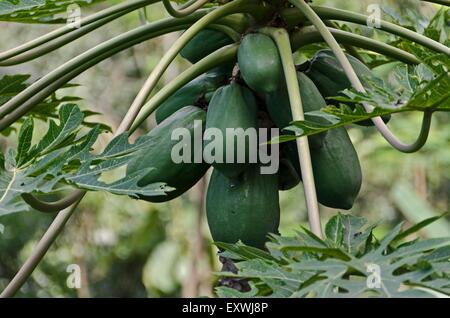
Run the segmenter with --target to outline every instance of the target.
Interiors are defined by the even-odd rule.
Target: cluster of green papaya
[[[193,186],[206,172],[211,165],[204,163],[174,163],[171,159],[171,151],[176,141],[170,140],[173,129],[183,127],[191,131],[195,129],[194,121],[202,123],[205,129],[213,128],[222,132],[224,137],[226,128],[267,128],[267,123],[263,124],[262,118],[269,118],[270,127],[286,128],[292,120],[291,110],[280,57],[275,43],[269,36],[258,33],[251,33],[244,36],[239,47],[236,67],[233,72],[229,65],[215,69],[201,76],[184,86],[161,105],[156,112],[157,127],[149,133],[150,141],[148,150],[143,150],[127,168],[131,172],[150,167],[154,167],[140,181],[140,186],[156,182],[164,182],[176,189],[164,196],[140,198],[152,202],[164,202],[179,196]],[[296,142],[282,143],[279,159],[280,167],[277,174],[261,174],[259,163],[230,163],[226,160],[230,152],[236,156],[237,148],[229,149],[225,136],[220,161],[212,162],[213,170],[208,187],[206,201],[207,219],[214,241],[234,243],[240,240],[253,247],[264,248],[268,233],[277,233],[280,220],[279,191],[293,188],[301,182],[301,172]],[[362,185],[361,169],[357,154],[345,128],[338,128],[309,138],[318,199],[321,204],[335,209],[351,209]],[[331,52],[325,50],[319,52],[310,61],[298,67],[298,80],[303,106],[306,113],[319,110],[326,106],[325,97],[336,96],[351,85]],[[182,56],[193,63],[221,47],[230,43],[231,39],[217,30],[203,30],[181,52]],[[349,57],[357,73],[363,79],[372,76],[370,69],[356,59]],[[306,114],[307,119],[321,123],[323,118]],[[209,147],[212,141],[202,135],[203,148]],[[251,147],[245,143],[246,151]],[[249,154],[245,153],[246,160]]]

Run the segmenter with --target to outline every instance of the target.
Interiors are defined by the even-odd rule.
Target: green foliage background
[[[127,198],[97,192],[88,194],[76,214],[18,296],[27,297],[155,297],[212,295],[212,287],[216,279],[211,272],[221,269],[216,256],[217,249],[212,245],[200,202],[204,184],[200,184],[184,196],[170,203],[150,204]],[[411,224],[449,210],[450,184],[450,128],[450,114],[441,113],[435,116],[429,142],[419,153],[407,155],[396,152],[371,128],[351,128],[350,133],[358,151],[364,174],[363,188],[359,199],[350,213],[366,217],[372,223],[381,219],[385,221],[375,234],[382,235],[401,219]],[[177,35],[169,35],[143,44],[109,59],[76,79],[81,86],[67,89],[71,95],[83,97],[82,107],[102,113],[96,120],[109,124],[114,129],[152,68]],[[53,216],[35,212],[29,212],[0,217],[0,289],[4,288],[9,280],[26,258],[51,221]],[[140,24],[138,14],[130,14],[79,41],[45,57],[18,67],[0,68],[0,78],[5,74],[29,73],[36,79],[47,73],[65,61],[100,42]],[[290,235],[307,223],[301,186],[281,194],[282,214],[281,234]],[[8,49],[53,29],[49,26],[2,23],[0,35],[0,50]],[[435,12],[434,6],[413,1],[392,1],[380,2],[403,14],[404,23],[420,23]],[[417,135],[421,114],[394,115],[390,125],[404,140],[411,140]],[[82,288],[78,290],[67,288],[66,281],[68,274],[66,270],[69,264],[79,264],[83,274]],[[449,220],[443,219],[421,232],[422,236],[430,238],[450,235]],[[315,3],[332,5],[365,13],[369,1],[315,1]],[[168,81],[188,65],[180,59],[168,71],[164,79]],[[1,150],[14,145],[17,135],[13,132],[10,137],[0,139]],[[164,10],[160,7],[147,12],[150,20],[162,17]],[[336,211],[322,207],[324,221],[335,215]],[[105,138],[99,141],[98,148],[104,147],[109,140]],[[91,9],[83,9],[83,14],[88,14]],[[413,12],[420,12],[420,16],[413,17]],[[106,6],[101,2],[96,9]],[[147,128],[154,124],[149,120]],[[379,68],[380,75],[386,71]],[[43,132],[45,127],[36,127]]]

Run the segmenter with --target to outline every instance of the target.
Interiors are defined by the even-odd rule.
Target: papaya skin
[[[240,128],[245,131],[249,128],[256,128],[258,124],[257,116],[258,112],[257,102],[251,91],[247,88],[233,81],[231,84],[219,88],[214,94],[208,108],[206,123],[206,129],[214,128],[219,129],[223,137],[223,142],[222,146],[223,152],[221,163],[217,162],[212,162],[212,166],[230,178],[235,178],[247,168],[249,155],[249,141],[246,137],[245,148],[246,152],[245,159],[245,163],[237,163],[237,155],[238,147],[236,138],[234,138],[234,149],[227,149],[227,146],[231,145],[231,141],[227,139],[227,128],[235,129]],[[234,150],[234,163],[227,162],[227,151]],[[204,148],[213,140],[204,140]]]
[[[352,208],[361,188],[362,180],[362,171],[356,151],[351,141],[345,128],[341,127],[330,130],[324,139],[322,147],[318,149],[312,149],[311,154],[316,189],[319,203],[323,205],[331,208],[348,210]],[[285,145],[287,154],[294,166],[300,178],[301,173],[296,144],[294,142],[290,142]]]
[[[266,95],[265,99],[268,112],[273,121],[278,128],[282,129],[288,126],[293,119],[290,107],[290,103],[286,85],[282,85],[279,89],[272,93]],[[302,102],[303,109],[305,113],[319,110],[327,106],[326,102],[314,84],[305,74],[298,72],[297,74]],[[325,132],[320,134],[309,137],[308,138],[311,148],[319,148],[322,146],[323,140],[327,133]],[[325,119],[309,116],[306,113],[305,118],[309,120],[324,124],[328,123]]]
[[[352,86],[343,69],[339,62],[331,50],[320,50],[308,63],[307,61],[308,66],[301,66],[298,68],[306,68],[305,73],[314,83],[322,94],[330,104],[338,104],[338,102],[329,97],[341,96],[343,90],[351,88]],[[368,79],[380,83],[381,79],[377,77],[373,71],[353,56],[347,54],[350,63],[364,86],[369,86]],[[361,126],[373,126],[372,120],[365,120],[355,123]],[[390,115],[383,116],[384,123],[388,123],[391,117]],[[346,103],[351,107],[355,107],[355,105],[351,103]]]
[[[155,113],[155,118],[158,125],[161,122],[180,109],[186,106],[193,105],[202,98],[206,98],[206,102],[210,101],[211,94],[215,92],[215,90],[225,83],[230,75],[225,69],[216,69],[218,70],[211,71],[200,76],[190,82],[181,88],[174,94],[158,107]]]
[[[278,179],[276,174],[268,175],[262,175],[258,166],[250,166],[238,179],[232,180],[228,178],[215,169],[212,173],[207,192],[206,203],[206,209],[208,224],[214,241],[218,242],[235,243],[240,240],[247,245],[263,249],[269,233],[278,233],[278,228],[280,220],[280,213],[278,187]]]
[[[240,45],[238,52],[238,63],[242,77],[248,86],[253,90],[259,93],[269,93],[275,91],[279,86],[282,81],[283,70],[277,46],[269,36],[263,34],[251,33],[244,37]]]
[[[291,189],[297,186],[300,182],[301,181],[299,176],[291,162],[287,159],[283,157],[280,161],[280,165],[278,173],[278,187],[280,191],[286,191]]]
[[[227,45],[234,43],[232,39],[227,35],[221,31],[210,29],[204,29],[194,36],[182,50],[179,54],[193,64],[197,63],[199,61],[208,55],[221,48]]]
[[[157,182],[162,182],[175,189],[174,191],[166,192],[167,195],[157,196],[139,197],[139,199],[151,202],[164,202],[169,201],[181,195],[192,187],[201,179],[208,169],[209,165],[202,163],[174,163],[171,157],[172,147],[179,142],[171,139],[171,134],[174,129],[183,127],[188,129],[193,137],[194,120],[199,120],[205,123],[206,114],[204,110],[194,106],[186,106],[169,117],[147,134],[149,135],[148,146],[137,153],[134,160],[130,162],[127,168],[127,173],[131,173],[139,170],[151,168],[155,168],[148,172],[139,180],[138,185],[143,186]],[[191,140],[192,145],[194,140]]]

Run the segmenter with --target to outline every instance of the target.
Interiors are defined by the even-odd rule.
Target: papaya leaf
[[[221,255],[235,260],[237,259],[240,260],[246,260],[251,259],[256,257],[275,261],[276,259],[266,252],[259,249],[247,246],[241,242],[234,244],[225,243],[221,242],[215,242],[214,244],[219,248],[227,251],[226,254]]]
[[[325,229],[325,233],[328,240],[335,246],[339,246],[342,244],[344,236],[344,228],[341,215],[339,212],[338,214],[332,217],[326,225]]]
[[[437,216],[426,219],[418,223],[406,230],[400,233],[394,238],[393,242],[397,242],[402,240],[410,235],[411,235],[417,232],[431,224],[449,215],[449,213],[447,212]]]
[[[27,87],[26,81],[30,78],[30,75],[22,74],[16,75],[4,75],[0,80],[0,105],[2,105],[8,101],[12,97],[23,90]]]
[[[284,267],[274,262],[268,261],[264,261],[260,259],[253,259],[237,263],[238,274],[234,274],[230,272],[221,272],[220,275],[224,277],[241,278],[254,278],[266,285],[274,292],[269,297],[282,298],[291,297],[300,287],[304,282],[312,276],[312,274],[305,272],[300,275],[291,272],[289,268]],[[235,293],[235,297],[239,296]]]
[[[372,297],[439,297],[450,295],[450,237],[424,240],[414,240],[398,247],[393,244],[402,232],[402,224],[398,225],[379,241],[371,234],[377,224],[367,225],[367,220],[350,215],[338,214],[330,219],[325,228],[327,236],[326,243],[333,245],[349,258],[343,259],[336,253],[322,257],[325,247],[316,240],[309,240],[310,248],[304,244],[308,234],[301,232],[292,237],[273,236],[273,241],[267,244],[271,255],[278,255],[277,251],[301,247],[303,254],[285,253],[282,260],[274,261],[266,257],[259,257],[257,253],[247,254],[245,260],[236,260],[237,274],[220,272],[216,274],[223,277],[232,277],[249,280],[252,291],[245,293],[217,288],[218,296],[234,295],[232,297],[244,297],[249,294],[261,297]],[[354,233],[365,233],[365,246],[369,240],[371,249],[358,249],[360,242],[354,237]],[[226,252],[240,250],[244,248],[240,242],[239,246],[222,245]],[[347,253],[350,247],[352,254]],[[341,240],[343,244],[335,244]]]
[[[136,144],[130,145],[126,139],[127,133],[116,138],[122,141],[119,147],[108,147],[105,152],[98,155],[92,153],[92,148],[101,132],[99,125],[85,133],[82,129],[83,114],[76,104],[65,104],[60,109],[58,122],[51,120],[47,132],[36,145],[31,145],[33,130],[33,119],[28,119],[21,127],[17,149],[10,149],[4,157],[4,163],[0,169],[0,215],[29,210],[28,206],[21,200],[21,195],[26,193],[41,194],[48,194],[55,193],[75,187],[81,189],[92,191],[103,191],[121,195],[127,195],[135,197],[139,195],[145,196],[162,195],[173,189],[162,183],[155,183],[142,187],[138,186],[138,182],[142,176],[152,169],[151,167],[126,176],[112,182],[106,183],[100,180],[103,173],[125,166],[133,159],[134,152],[141,149]],[[140,145],[145,145],[145,136],[140,138]],[[126,146],[134,150],[127,151]]]
[[[70,5],[76,5],[80,7],[83,7],[96,4],[105,0],[61,0],[57,1],[51,0],[0,0],[0,21],[27,23],[65,23],[68,17],[64,15],[56,17],[57,14],[65,13]]]
[[[431,20],[427,26],[424,31],[424,35],[432,39],[445,44],[450,42],[450,9],[442,7]]]
[[[17,150],[16,161],[17,162],[19,166],[24,163],[31,146],[33,130],[34,128],[34,123],[32,119],[28,118],[23,124],[19,133],[19,146]]]
[[[257,289],[253,288],[248,292],[240,292],[235,289],[223,286],[224,287],[217,288],[216,292],[219,298],[238,298],[242,297],[249,298],[256,297],[257,295]]]

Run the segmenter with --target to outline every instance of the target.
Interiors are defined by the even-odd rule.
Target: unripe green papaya
[[[278,173],[278,189],[282,191],[289,190],[293,188],[299,184],[301,180],[298,174],[290,160],[285,158],[281,158]]]
[[[353,205],[361,188],[362,178],[362,174],[358,156],[345,128],[340,127],[331,130],[325,137],[321,148],[311,149],[311,157],[318,200],[322,204],[328,207],[349,210]],[[286,151],[298,174],[301,178],[301,172],[296,143],[290,142],[286,144]]]
[[[188,190],[198,182],[206,172],[210,165],[203,163],[194,163],[192,159],[190,163],[175,163],[171,156],[174,145],[178,144],[179,140],[172,140],[172,132],[178,128],[185,128],[189,130],[191,138],[191,145],[194,145],[194,129],[199,122],[204,125],[206,117],[206,112],[198,107],[190,106],[186,106],[167,118],[156,127],[148,133],[147,147],[139,151],[131,162],[127,165],[127,173],[131,173],[152,167],[154,169],[148,172],[139,180],[138,185],[143,186],[157,182],[162,182],[175,189],[174,191],[167,192],[167,195],[142,197],[139,198],[151,202],[165,202],[173,199],[179,196]]]
[[[221,142],[217,142],[212,135],[210,141],[205,133],[204,147],[204,151],[207,152],[207,147],[218,148],[212,146],[216,145],[220,146],[223,151],[221,156],[216,154],[220,162],[213,162],[212,165],[229,178],[235,178],[248,166],[250,146],[256,146],[250,144],[249,138],[246,138],[246,132],[248,128],[256,128],[258,123],[257,120],[257,102],[251,91],[245,87],[234,82],[226,86],[219,88],[214,94],[208,108],[206,123],[206,130],[212,132],[213,127],[218,130],[223,138]],[[242,150],[238,148],[239,144],[238,139],[246,141],[242,146],[245,147],[245,163],[242,162],[238,163],[238,159],[237,152]],[[235,136],[227,136],[227,129],[240,129]],[[226,158],[232,158],[232,162]]]
[[[225,46],[234,43],[232,39],[226,34],[220,31],[212,29],[203,29],[193,37],[181,51],[180,55],[192,63],[196,63],[208,55]]]
[[[215,169],[212,174],[208,187],[206,201],[206,208],[208,224],[214,241],[218,242],[235,243],[240,240],[247,245],[263,249],[269,233],[273,233],[277,234],[280,218],[280,213],[278,189],[278,179],[276,174],[261,174],[259,167],[255,165],[250,167],[242,173],[239,178],[233,180],[228,178]]]
[[[171,96],[163,103],[158,107],[155,113],[155,119],[158,124],[183,107],[197,103],[201,98],[205,98],[205,102],[209,102],[211,97],[215,90],[224,84],[229,76],[229,73],[220,70],[219,70],[206,73],[193,80],[184,86]]]
[[[286,85],[284,83],[279,89],[272,93],[266,95],[265,99],[268,112],[275,125],[281,129],[287,127],[292,120],[292,116],[289,97]],[[305,74],[298,72],[297,75],[302,103],[303,109],[305,113],[319,110],[327,106],[324,99],[314,84]],[[320,148],[327,133],[322,133],[308,137],[311,148]],[[323,118],[322,118],[305,114],[305,119],[321,124],[326,124],[329,122]]]
[[[312,80],[324,97],[331,97],[343,95],[341,92],[352,87],[351,83],[345,73],[340,63],[332,51],[328,49],[317,52],[313,58],[307,63],[307,68],[304,73]],[[381,80],[374,74],[370,68],[354,57],[348,54],[346,55],[356,74],[364,86],[370,85],[369,80],[380,84]],[[363,126],[372,126],[373,124],[371,120],[367,120],[356,123]],[[383,121],[389,122],[391,115],[383,116]],[[330,103],[336,104],[336,101],[329,99]],[[354,107],[354,104],[349,104],[350,107]]]
[[[278,49],[274,41],[267,35],[257,33],[253,33],[245,36],[240,45],[238,51],[238,62],[241,74],[242,77],[249,87],[259,93],[269,93],[274,91],[279,87],[283,74],[283,69],[279,54]]]

